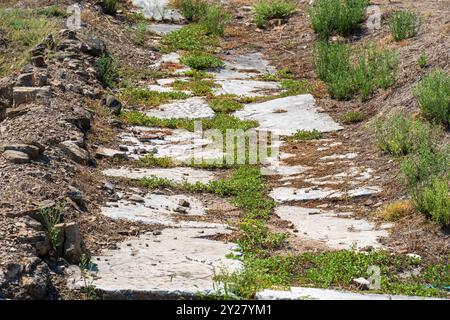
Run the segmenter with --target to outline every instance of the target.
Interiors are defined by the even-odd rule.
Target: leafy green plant
[[[177,90],[188,90],[192,92],[194,96],[211,96],[214,88],[220,86],[211,80],[196,80],[194,79],[189,81],[177,80],[172,83],[172,87]]]
[[[110,87],[110,88],[114,87],[117,76],[117,60],[109,53],[107,52],[102,54],[97,60],[95,65],[98,76],[100,80],[105,87]]]
[[[402,113],[395,111],[383,117],[381,117],[375,120],[374,125],[377,143],[378,147],[384,152],[388,153],[395,156],[402,156],[413,152],[420,148],[427,148],[432,149],[434,145],[436,137],[438,137],[441,132],[439,128],[404,115]]]
[[[153,153],[149,153],[143,157],[138,160],[138,162],[139,166],[144,167],[156,167],[167,168],[174,167],[175,163],[173,162],[172,158],[168,157],[155,157]]]
[[[61,245],[60,240],[60,229],[56,228],[56,225],[60,223],[64,212],[65,208],[63,204],[59,204],[52,207],[48,207],[39,209],[39,213],[43,220],[43,224],[46,230],[47,236],[49,240],[50,245],[52,254],[56,255],[58,251],[59,246]]]
[[[208,34],[215,35],[224,35],[225,27],[231,17],[229,13],[224,9],[222,5],[218,4],[214,4],[207,7],[205,15],[202,18],[200,22],[206,29]]]
[[[191,53],[185,56],[180,59],[180,62],[196,70],[215,69],[223,67],[224,65],[223,61],[216,57],[210,54],[202,53]]]
[[[321,134],[318,130],[314,129],[315,130],[298,130],[292,137],[292,139],[296,140],[305,141],[320,139],[321,138]]]
[[[205,16],[208,6],[208,2],[204,0],[180,0],[177,6],[178,6],[182,14],[186,19],[187,20],[192,22],[193,21],[197,22],[204,16]]]
[[[117,12],[119,0],[102,0],[101,5],[101,7],[104,13],[110,15],[115,15]]]
[[[329,92],[332,97],[341,100],[350,98],[355,93],[359,93],[362,100],[366,100],[375,89],[380,88],[387,88],[391,86],[395,83],[398,63],[398,55],[392,51],[368,46],[361,50],[355,50],[351,51],[347,45],[340,43],[330,43],[322,41],[317,44],[315,52],[315,63],[316,71],[320,79],[326,83]],[[354,60],[358,62],[355,65],[350,62]]]
[[[132,43],[138,46],[143,46],[145,43],[146,36],[148,29],[147,23],[145,22],[140,22],[135,25],[135,26],[131,31],[131,39]]]
[[[286,96],[299,95],[309,93],[313,90],[313,85],[312,87],[311,83],[307,80],[282,79],[280,83],[281,87],[281,88],[285,90],[285,92],[281,93],[282,96]]]
[[[360,111],[349,111],[342,115],[340,119],[343,124],[351,124],[361,122],[364,118],[364,113]]]
[[[128,86],[121,89],[121,98],[126,101],[130,104],[135,104],[149,106],[157,106],[172,100],[179,100],[188,98],[190,96],[188,94],[181,92],[164,92],[154,91],[132,86]]]
[[[293,13],[295,9],[295,4],[288,0],[259,0],[253,7],[255,14],[254,20],[257,26],[261,28],[271,19],[281,19],[289,17]]]
[[[210,107],[216,112],[229,113],[243,108],[244,106],[242,103],[238,102],[235,96],[231,95],[222,95],[213,98],[209,102]]]
[[[209,35],[207,30],[204,25],[198,24],[190,24],[178,30],[172,32],[166,35],[162,39],[162,43],[166,46],[165,50],[170,51],[183,50],[190,51],[205,52],[209,51],[210,47],[217,45],[218,41],[217,37],[213,35]]]
[[[83,285],[81,289],[81,291],[85,300],[92,300],[96,298],[96,290],[94,285],[93,284],[94,276],[93,278],[92,274],[94,271],[94,264],[91,260],[87,258],[85,254],[82,254],[80,261],[81,278],[83,279]]]
[[[342,35],[347,35],[353,30],[357,28],[360,22],[363,21],[368,2],[367,0],[317,0],[314,5],[308,7],[308,13],[311,25],[315,32],[318,33],[320,38],[324,39],[328,39],[334,31],[335,31]]]
[[[419,104],[420,109],[424,116],[433,121],[442,123],[448,126],[450,123],[450,76],[445,71],[437,69],[433,71],[421,80],[414,90],[414,94]]]
[[[418,59],[418,63],[419,67],[423,69],[424,68],[428,65],[428,54],[427,56],[426,52],[422,52],[419,57]]]
[[[420,25],[420,20],[418,15],[414,12],[406,10],[395,12],[390,15],[389,21],[389,25],[390,31],[395,41],[400,41],[415,36],[418,32]]]
[[[412,195],[416,208],[421,212],[429,216],[438,223],[445,226],[450,225],[450,190],[449,186],[450,176],[441,180],[443,178],[435,178],[429,183],[415,189]],[[448,165],[450,165],[449,161]]]

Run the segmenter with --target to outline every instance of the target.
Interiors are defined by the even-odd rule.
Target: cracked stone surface
[[[125,132],[120,135],[123,144],[122,148],[127,150],[125,152],[129,158],[138,159],[151,152],[156,157],[170,157],[176,162],[180,162],[190,160],[196,158],[204,159],[205,161],[218,159],[223,157],[223,152],[213,143],[212,138],[202,138],[200,134],[196,132],[192,132],[182,129],[170,130],[172,129],[162,130],[157,128],[137,127],[132,127],[130,132]]]
[[[167,21],[180,22],[184,21],[184,18],[178,10],[170,8],[170,0],[132,0],[133,5],[139,7],[146,18],[157,21]]]
[[[178,225],[174,218],[174,215],[193,216],[200,216],[206,214],[205,209],[201,201],[194,197],[183,195],[172,195],[148,194],[142,197],[138,197],[139,201],[132,201],[132,197],[128,199],[122,199],[117,202],[108,202],[105,207],[101,207],[101,213],[113,219],[125,219],[133,221],[138,221],[149,224],[158,224],[168,226]],[[183,206],[183,201],[186,206]]]
[[[154,109],[152,109],[144,113],[148,116],[166,119],[191,119],[212,118],[215,116],[215,112],[211,109],[206,101],[202,98],[197,97],[194,97],[183,100],[178,100],[171,103],[162,105]]]
[[[270,73],[275,73],[276,69],[270,65],[268,61],[264,59],[262,53],[254,52],[256,53],[251,53],[229,57],[226,57],[224,61],[225,65],[222,69],[212,72],[217,80],[247,79],[260,75]]]
[[[253,97],[264,96],[268,94],[267,92],[279,91],[280,87],[279,83],[275,82],[264,81],[250,80],[241,80],[230,79],[226,80],[218,80],[214,82],[218,83],[221,87],[213,89],[213,94],[217,95],[230,94],[239,95],[237,96]]]
[[[250,120],[258,120],[260,125],[258,129],[268,130],[280,135],[292,135],[299,130],[317,130],[321,132],[328,132],[342,129],[342,127],[337,123],[327,114],[318,112],[315,103],[314,97],[310,94],[286,97],[260,103],[247,104],[242,110],[238,110],[234,114],[241,119]]]
[[[360,187],[353,189],[347,191],[346,193],[341,191],[328,188],[321,189],[316,187],[306,188],[299,189],[290,187],[278,187],[273,189],[269,194],[272,198],[278,202],[297,201],[315,200],[330,199],[335,199],[348,197],[353,198],[364,196],[369,196],[380,192],[383,190],[377,186],[371,186],[369,187]]]
[[[158,35],[164,36],[174,31],[176,31],[182,28],[185,25],[169,24],[152,24],[148,26],[149,31],[150,31]]]
[[[206,294],[215,291],[213,280],[214,274],[223,271],[233,272],[241,269],[241,263],[235,260],[224,257],[237,247],[231,243],[227,243],[206,239],[205,237],[229,232],[224,226],[220,228],[199,229],[195,228],[184,228],[164,229],[160,235],[147,234],[121,243],[118,250],[109,250],[104,252],[102,256],[92,257],[96,265],[98,279],[94,280],[93,285],[104,293],[105,298],[140,299],[186,297],[192,297],[199,293]]]
[[[292,222],[300,235],[323,242],[330,247],[334,249],[351,249],[354,245],[358,250],[367,247],[381,247],[379,240],[380,237],[386,237],[388,234],[386,230],[376,230],[374,225],[364,220],[360,219],[351,218],[351,213],[336,213],[332,211],[327,211],[319,209],[298,207],[296,206],[277,206],[274,212],[281,218]]]
[[[273,290],[266,289],[256,294],[256,299],[261,300],[438,300],[440,299],[422,297],[381,294],[366,294],[328,289],[311,288],[303,287],[292,287],[289,291]]]
[[[164,178],[177,183],[181,183],[185,181],[189,183],[194,183],[198,182],[203,183],[207,183],[211,181],[217,179],[214,173],[210,171],[185,167],[165,168],[125,168],[113,169],[107,169],[102,172],[105,176],[114,177],[121,177],[135,180],[151,176],[155,176],[160,178]]]

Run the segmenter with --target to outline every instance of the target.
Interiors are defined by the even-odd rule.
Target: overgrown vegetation
[[[419,105],[421,111],[425,117],[434,122],[441,123],[447,126],[450,126],[450,76],[443,70],[438,69],[433,71],[421,80],[414,90],[414,96],[417,98]]]
[[[286,91],[280,94],[280,96],[286,96],[299,95],[309,93],[313,90],[313,85],[312,87],[311,83],[307,80],[282,79],[280,83],[281,87],[281,88]]]
[[[56,228],[56,225],[60,223],[64,212],[65,208],[63,204],[58,204],[52,207],[48,207],[39,209],[39,213],[42,218],[44,227],[45,227],[47,236],[50,244],[52,254],[57,256],[58,249],[61,244],[60,241],[60,229]]]
[[[43,15],[49,18],[55,17],[58,18],[66,18],[70,16],[70,14],[65,10],[57,6],[53,5],[53,6],[39,8],[35,9],[35,12],[40,15]]]
[[[210,2],[203,0],[180,0],[176,5],[181,11],[183,15],[187,20],[192,22],[196,22],[202,25],[205,29],[209,35],[223,35],[226,25],[230,19],[230,15],[225,9],[221,3],[217,2]]]
[[[359,23],[364,19],[366,9],[368,5],[368,0],[317,0],[314,5],[308,7],[308,13],[311,25],[315,32],[318,33],[320,38],[327,39],[335,32],[345,36],[358,27]]]
[[[242,120],[230,115],[222,113],[217,114],[214,118],[210,119],[192,120],[194,119],[166,119],[146,116],[145,114],[137,111],[128,111],[121,114],[123,120],[132,125],[139,125],[151,127],[159,127],[175,129],[185,129],[192,132],[194,131],[194,121],[201,121],[202,127],[204,130],[209,129],[217,129],[223,133],[225,133],[227,129],[238,129],[247,130],[258,126],[258,122],[251,120]]]
[[[390,15],[389,21],[389,25],[390,31],[395,41],[400,41],[415,36],[418,32],[420,25],[420,20],[418,15],[414,12],[406,10],[395,12]]]
[[[128,86],[121,88],[120,94],[121,98],[129,104],[139,105],[144,106],[157,106],[171,101],[172,100],[178,100],[185,99],[189,97],[189,95],[185,93],[176,91],[172,92],[164,92],[154,91],[132,86]]]
[[[165,47],[163,50],[168,52],[180,50],[203,52],[207,52],[211,50],[211,46],[212,47],[218,44],[218,39],[216,36],[208,34],[206,27],[200,24],[190,24],[178,30],[172,32],[166,35],[162,38],[162,42]]]
[[[223,61],[216,57],[210,54],[205,53],[201,53],[195,52],[197,53],[191,53],[182,57],[180,62],[196,70],[215,69],[223,67],[224,65]]]
[[[99,79],[105,87],[113,88],[117,79],[118,74],[117,69],[117,60],[108,52],[104,52],[97,60],[95,65],[97,73]]]
[[[332,97],[340,100],[349,98],[355,93],[360,94],[362,100],[366,100],[377,88],[387,88],[391,86],[395,83],[398,63],[398,55],[393,51],[384,49],[380,49],[373,46],[368,46],[361,50],[351,50],[348,45],[340,43],[330,43],[321,41],[317,44],[315,52],[315,65],[318,76],[322,80],[327,84],[328,91]],[[354,59],[357,63],[353,64]]]
[[[209,101],[209,105],[215,112],[230,113],[241,109],[245,106],[237,100],[239,98],[233,95],[221,95],[213,98]]]
[[[220,86],[217,84],[212,80],[199,80],[191,79],[193,80],[185,81],[181,80],[177,80],[172,83],[172,87],[177,90],[186,90],[191,91],[194,96],[211,96],[213,92],[213,88]]]
[[[36,11],[25,9],[18,9],[0,8],[0,78],[19,69],[30,59],[29,50],[38,44],[49,34],[54,34],[57,28],[58,22],[57,18],[52,14],[57,12],[51,9]]]
[[[321,134],[318,130],[314,129],[315,130],[298,130],[292,137],[293,140],[306,141],[319,139],[321,138]]]
[[[139,22],[132,28],[128,31],[131,33],[131,40],[133,44],[138,46],[142,46],[145,44],[146,36],[148,30],[148,26],[146,22],[140,21],[142,22]]]
[[[340,121],[344,124],[352,124],[360,122],[364,120],[364,113],[360,111],[349,111],[347,112],[341,116]]]
[[[102,11],[106,14],[110,15],[114,15],[117,13],[119,2],[118,0],[102,0],[101,5]]]
[[[259,0],[254,6],[253,8],[255,15],[254,21],[259,28],[264,27],[267,22],[272,19],[281,19],[289,17],[293,13],[295,9],[295,4],[289,0]]]
[[[436,137],[438,137],[441,131],[439,128],[423,122],[410,116],[407,116],[397,111],[394,111],[384,117],[377,118],[374,123],[377,145],[381,150],[394,156],[401,156],[409,154],[420,148],[431,148],[435,143]]]

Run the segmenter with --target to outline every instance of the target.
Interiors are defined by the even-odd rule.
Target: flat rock
[[[166,119],[191,119],[210,118],[214,117],[215,113],[209,106],[207,102],[202,98],[197,97],[194,97],[183,100],[180,100],[167,104],[162,105],[157,108],[151,110],[146,112],[147,117],[148,116]]]
[[[16,107],[22,104],[29,103],[35,101],[36,99],[45,98],[43,99],[50,97],[51,93],[50,87],[14,87],[13,90],[13,94],[14,106]]]
[[[103,147],[99,147],[97,151],[95,157],[99,159],[108,158],[117,158],[126,159],[127,157],[126,153],[118,150]]]
[[[223,155],[223,151],[213,143],[212,138],[208,137],[202,137],[199,132],[192,132],[182,129],[171,130],[171,129],[164,130],[163,139],[158,135],[154,134],[162,131],[158,128],[136,127],[132,127],[131,132],[127,132],[120,135],[123,144],[129,150],[125,153],[131,158],[138,159],[147,153],[153,153],[155,157],[168,157],[177,162],[187,161],[194,158],[206,160],[222,159]]]
[[[160,21],[165,21],[180,22],[184,21],[184,18],[178,10],[170,8],[170,0],[132,0],[133,5],[139,7],[146,18],[151,20]]]
[[[71,141],[65,141],[59,144],[61,150],[74,161],[81,164],[86,164],[89,160],[89,156],[88,152],[84,149],[80,148],[77,144]]]
[[[181,183],[185,181],[189,183],[207,183],[217,178],[214,173],[210,171],[185,167],[177,167],[173,168],[131,168],[109,169],[103,171],[103,174],[110,177],[120,177],[137,180],[145,177],[154,176],[161,178],[169,179],[169,180],[177,183]]]
[[[182,28],[185,25],[171,24],[152,24],[148,26],[148,30],[151,32],[161,36],[166,35],[174,31],[176,31]]]
[[[5,151],[9,150],[21,152],[26,154],[32,159],[34,159],[38,157],[40,153],[40,151],[39,147],[32,145],[18,143],[16,144],[7,144],[3,145],[1,149]]]
[[[257,293],[255,298],[259,300],[440,300],[435,298],[431,298],[414,296],[388,295],[389,294],[364,294],[345,291],[341,291],[329,289],[310,288],[302,287],[292,287],[289,291],[271,290],[267,289]]]
[[[317,130],[321,132],[328,132],[342,129],[343,128],[328,115],[324,113],[319,113],[315,105],[315,100],[312,95],[307,94],[276,99],[260,103],[248,104],[241,110],[236,111],[234,114],[241,119],[246,120],[257,120],[260,124],[259,129],[273,132],[279,135],[292,135],[299,130]],[[284,112],[277,112],[282,109]]]
[[[262,54],[258,52],[240,55],[236,55],[229,58],[227,57],[224,61],[225,65],[224,68],[212,72],[217,80],[245,79],[251,78],[260,75],[270,73],[275,73],[276,69],[266,60],[264,59]]]
[[[8,161],[12,163],[19,164],[29,163],[30,162],[30,158],[26,153],[18,151],[10,150],[6,150],[8,151],[3,152],[2,156]]]
[[[106,206],[101,208],[101,213],[104,215],[114,219],[124,219],[132,221],[137,221],[149,224],[158,224],[168,226],[175,226],[179,225],[173,216],[181,214],[184,216],[200,216],[206,214],[205,209],[201,201],[194,197],[183,195],[170,195],[148,194],[143,197],[139,197],[143,200],[138,203],[134,203],[127,200],[120,200],[117,202],[106,203]],[[180,201],[186,201],[189,205],[189,207],[183,206],[180,205]]]
[[[221,86],[214,89],[213,92],[215,95],[232,94],[245,97],[253,97],[264,96],[279,90],[281,86],[276,82],[263,81],[251,80],[236,80],[231,79],[227,80],[218,80],[215,82]]]
[[[369,187],[360,187],[343,192],[341,191],[328,188],[304,188],[300,189],[289,187],[278,187],[273,189],[270,193],[270,197],[279,202],[296,201],[316,200],[327,199],[333,199],[344,198],[348,197],[353,198],[364,196],[369,196],[381,192],[381,188],[377,186],[371,186]]]
[[[375,230],[375,226],[365,220],[359,219],[352,219],[350,214],[346,213],[338,213],[312,208],[306,208],[294,206],[279,206],[275,208],[275,213],[282,219],[292,222],[298,231],[298,235],[316,240],[321,241],[331,248],[336,249],[350,249],[354,246],[358,249],[370,246],[379,248],[383,245],[377,240],[381,237],[386,237],[388,234],[386,230]]]
[[[206,294],[215,292],[215,286],[212,279],[215,273],[236,271],[241,269],[241,263],[235,260],[225,258],[236,246],[231,243],[227,244],[204,238],[226,230],[216,229],[176,228],[174,229],[164,229],[160,235],[147,234],[127,241],[119,245],[119,250],[107,250],[101,255],[94,258],[98,272],[93,284],[98,290],[102,291],[106,299],[116,298],[125,299],[157,299],[187,297],[192,297],[200,293]]]

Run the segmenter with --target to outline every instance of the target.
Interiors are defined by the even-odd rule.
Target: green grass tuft
[[[117,60],[109,53],[107,52],[97,59],[96,64],[96,68],[98,76],[100,80],[105,87],[114,88],[115,84],[118,74],[117,69]]]
[[[404,11],[399,11],[391,14],[389,20],[389,25],[390,31],[395,41],[400,41],[415,36],[418,32],[420,25],[420,20],[418,15],[414,12],[406,10],[402,10]]]
[[[202,53],[190,53],[190,54],[183,56],[180,61],[181,63],[190,67],[196,70],[215,69],[223,67],[224,65],[223,61],[216,57],[210,54]]]
[[[255,14],[254,21],[259,28],[264,27],[267,22],[272,19],[281,19],[289,17],[294,11],[296,7],[294,3],[288,0],[259,0],[253,7]]]
[[[348,111],[343,115],[341,116],[340,121],[344,124],[352,124],[360,122],[364,120],[364,113],[360,111]]]
[[[306,141],[318,139],[322,138],[321,137],[321,133],[317,130],[313,129],[315,130],[298,130],[292,137],[293,140]]]
[[[165,46],[164,50],[169,51],[183,50],[188,51],[206,52],[210,51],[211,47],[218,45],[218,38],[213,35],[208,35],[208,31],[203,25],[197,24],[192,24],[184,27],[176,31],[174,31],[166,35],[162,38],[162,42]]]
[[[127,86],[121,89],[120,94],[121,98],[129,104],[132,104],[144,106],[158,106],[164,103],[169,102],[173,100],[180,100],[188,98],[189,96],[188,94],[181,92],[173,91],[175,92],[162,92],[149,90],[137,87]]]

